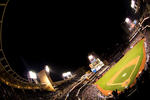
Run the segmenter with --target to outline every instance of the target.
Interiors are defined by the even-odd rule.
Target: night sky
[[[3,28],[3,45],[4,51],[9,62],[12,68],[19,74],[24,77],[26,77],[27,71],[32,70],[38,72],[45,67],[42,67],[47,64],[51,66],[51,73],[54,80],[59,80],[61,76],[61,73],[69,70],[73,72],[78,68],[82,66],[88,67],[89,63],[87,57],[89,52],[94,52],[99,55],[103,53],[112,53],[115,49],[114,45],[124,43],[124,39],[126,35],[121,27],[121,23],[122,23],[129,12],[127,11],[130,3],[126,0],[105,0],[98,2],[63,2],[65,1],[59,2],[58,1],[54,2],[31,0],[10,0],[5,16]]]

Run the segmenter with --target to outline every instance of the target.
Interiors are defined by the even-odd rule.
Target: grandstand
[[[133,36],[135,37],[130,36],[130,39],[128,47],[123,50],[124,49],[119,49],[115,52],[115,56],[107,57],[110,59],[109,62],[108,66],[104,66],[99,69],[96,73],[91,74],[89,81],[80,79],[81,77],[86,72],[84,68],[83,67],[78,70],[74,73],[77,75],[70,79],[64,81],[54,82],[56,91],[54,92],[50,91],[46,91],[46,90],[43,85],[34,83],[35,82],[30,82],[17,74],[10,66],[5,56],[5,54],[3,50],[2,41],[2,27],[4,15],[7,5],[9,0],[3,0],[1,1],[0,2],[0,12],[2,12],[0,15],[0,100],[11,100],[9,99],[18,100],[63,100],[68,96],[68,98],[73,100],[74,99],[80,98],[84,100],[92,99],[101,100],[109,98],[112,98],[119,95],[121,99],[122,98],[126,99],[126,98],[136,94],[137,93],[141,93],[139,94],[146,93],[140,88],[144,88],[149,86],[147,80],[149,80],[149,72],[150,58],[149,60],[150,54],[150,30],[139,31],[137,35]],[[142,17],[145,16],[150,15],[146,11]],[[78,91],[78,98],[76,95]],[[70,93],[69,97],[68,95],[69,91]],[[145,83],[144,85],[143,87],[143,83]]]

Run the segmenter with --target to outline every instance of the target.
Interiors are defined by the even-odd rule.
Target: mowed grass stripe
[[[134,59],[139,56],[140,57],[136,65],[136,66],[135,65],[135,63],[132,67],[137,67],[135,69],[131,76],[130,80],[131,80],[129,84],[127,85],[131,85],[135,79],[141,65],[143,57],[143,52],[144,40],[142,40],[136,44],[132,49],[127,52],[121,60],[119,60],[119,62],[114,65],[109,71],[105,73],[103,77],[96,82],[96,84],[100,86],[102,89],[107,90],[116,90],[116,89],[120,91],[124,89],[125,87],[120,86],[122,85],[107,85],[107,84],[116,73],[123,67],[127,64]],[[114,80],[114,82],[119,83],[121,83],[127,79],[128,79],[131,73],[134,68],[129,68],[120,73],[118,77]],[[127,75],[122,79],[122,75],[125,73],[129,74]]]

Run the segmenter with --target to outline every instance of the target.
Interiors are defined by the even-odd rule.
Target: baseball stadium
[[[6,39],[4,39],[7,28],[4,23],[5,22],[8,27],[7,21],[5,17],[5,12],[8,8],[7,7],[8,3],[10,5],[12,4],[7,2],[11,1],[15,3],[13,0],[0,0],[0,100],[108,100],[132,100],[138,98],[138,100],[141,100],[149,98],[149,94],[150,86],[149,87],[150,81],[150,0],[129,0],[131,3],[131,7],[134,12],[133,17],[134,15],[135,20],[127,16],[120,26],[124,29],[125,33],[123,34],[127,35],[127,41],[120,43],[116,41],[112,46],[113,50],[109,47],[104,50],[106,54],[103,52],[99,55],[94,52],[101,50],[92,48],[91,52],[88,56],[89,63],[86,62],[86,66],[81,66],[76,70],[69,71],[71,67],[69,69],[68,65],[64,67],[65,72],[61,73],[61,68],[62,66],[58,64],[58,69],[56,68],[57,66],[52,67],[50,61],[50,66],[47,64],[40,64],[40,71],[35,72],[31,70],[27,71],[27,75],[22,76],[17,73],[22,70],[23,70],[23,66],[18,72],[13,68],[19,69],[21,67],[10,67],[14,64],[9,62],[13,60],[18,62],[21,61],[27,66],[26,69],[30,68],[24,59],[19,58],[20,60],[13,59],[11,60],[5,51],[5,47],[7,43]],[[52,79],[57,78],[58,73],[62,74],[62,80],[55,81]],[[102,48],[98,42],[97,48]],[[110,37],[110,39],[115,39],[109,35],[106,37]],[[68,59],[62,58],[69,63]],[[41,61],[37,61],[37,65]],[[9,31],[8,31],[8,33],[14,33]],[[124,38],[126,36],[120,35]],[[78,63],[84,62],[83,60]],[[105,39],[109,41],[109,38]],[[54,67],[57,70],[53,70]],[[47,58],[43,58],[42,61],[45,59]],[[55,60],[60,59],[59,57]],[[65,54],[63,50],[61,51]],[[56,53],[50,51],[54,54]],[[53,76],[56,74],[56,77]],[[94,43],[90,41],[92,44]],[[28,70],[24,70],[25,72]],[[110,42],[107,43],[110,44]]]
[[[97,87],[103,94],[107,96],[111,94],[113,90],[117,90],[118,92],[118,93],[122,91],[126,88],[131,87],[135,84],[137,78],[144,68],[145,63],[146,61],[145,48],[144,43],[145,39],[142,39],[122,57],[112,68],[108,71],[95,83]]]

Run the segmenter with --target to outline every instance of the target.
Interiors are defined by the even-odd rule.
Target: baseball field
[[[141,73],[144,68],[144,67],[146,60],[146,56],[144,44],[145,39],[142,39],[121,58],[117,63],[113,66],[95,83],[97,87],[103,94],[107,96],[108,95],[112,93],[112,91],[117,89],[118,93],[122,91],[126,88],[131,87],[136,83],[136,77],[138,77],[140,73]]]

